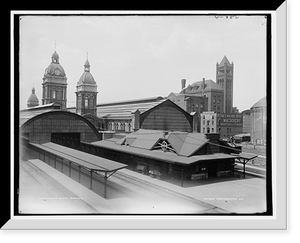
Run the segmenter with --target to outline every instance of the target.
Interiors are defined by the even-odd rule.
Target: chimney
[[[206,86],[205,83],[205,78],[203,78],[202,87],[202,98],[204,95],[204,90]]]
[[[181,89],[183,90],[185,88],[186,84],[186,79],[181,79],[181,83],[182,87]]]

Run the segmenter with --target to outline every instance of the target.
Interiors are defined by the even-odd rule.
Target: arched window
[[[92,96],[89,100],[89,108],[92,109],[93,107],[94,100]]]
[[[54,99],[56,98],[56,92],[57,91],[53,90],[51,92],[51,98]]]

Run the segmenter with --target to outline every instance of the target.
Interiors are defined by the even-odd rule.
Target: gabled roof
[[[143,131],[138,131],[132,134],[127,135],[125,139],[127,142],[127,143],[129,146],[139,148],[151,150],[158,141],[163,135],[163,133],[162,131],[158,132],[157,131],[145,132],[147,130],[141,130]]]
[[[141,129],[136,132],[129,134],[124,138],[123,138],[118,141],[114,144],[122,145],[126,145],[130,147],[133,147],[142,149],[151,150],[157,145],[159,141],[166,140],[172,147],[175,151],[177,155],[184,156],[188,157],[192,155],[209,141],[204,134],[197,133],[179,132],[169,132],[154,130],[147,130]]]
[[[202,147],[209,141],[204,134],[198,133],[188,133],[182,147],[180,151],[180,155],[186,156],[190,156],[192,155],[198,150]]]
[[[132,154],[148,158],[155,159],[163,161],[170,163],[186,165],[189,165],[196,162],[201,161],[208,161],[224,159],[231,159],[239,157],[238,155],[232,155],[221,153],[210,154],[202,155],[197,155],[189,157],[183,156],[178,156],[177,154],[168,152],[164,152],[161,150],[151,150],[137,148],[129,146],[121,146],[115,143],[104,140],[100,140],[102,141],[93,142],[92,144],[100,147],[125,153]]]

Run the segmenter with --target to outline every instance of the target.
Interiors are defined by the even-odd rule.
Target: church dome
[[[57,60],[59,60],[59,56],[56,51],[55,51],[52,56],[52,59]]]
[[[33,87],[32,92],[32,93],[29,97],[27,101],[27,106],[28,108],[32,107],[37,106],[39,105],[39,101],[35,93],[35,89]]]
[[[50,75],[53,76],[59,76],[64,77],[66,76],[65,72],[63,68],[60,64],[51,63],[45,70],[45,72],[44,76]]]
[[[96,84],[96,83],[91,73],[89,72],[84,72],[81,76],[79,80],[78,84]]]
[[[86,84],[93,85],[93,86],[97,84],[96,83],[91,73],[90,72],[90,64],[88,60],[89,59],[87,59],[84,65],[84,72],[81,76],[78,82],[78,85],[82,85]]]
[[[54,76],[65,77],[66,75],[64,70],[62,66],[60,65],[59,60],[59,56],[55,51],[52,56],[51,58],[52,60],[51,64],[45,69],[45,72],[44,77],[50,75],[50,76]]]

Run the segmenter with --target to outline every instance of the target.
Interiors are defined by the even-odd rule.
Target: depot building
[[[238,158],[242,148],[235,146],[231,146],[219,139],[219,134],[206,134],[183,132],[139,129],[138,131],[125,135],[120,138],[120,136],[113,138],[89,143],[83,143],[82,150],[96,155],[128,165],[126,168],[151,176],[151,173],[156,173],[160,179],[167,179],[173,177],[181,178],[182,184],[185,180],[204,179],[216,177],[233,176],[234,170],[235,158]]]

